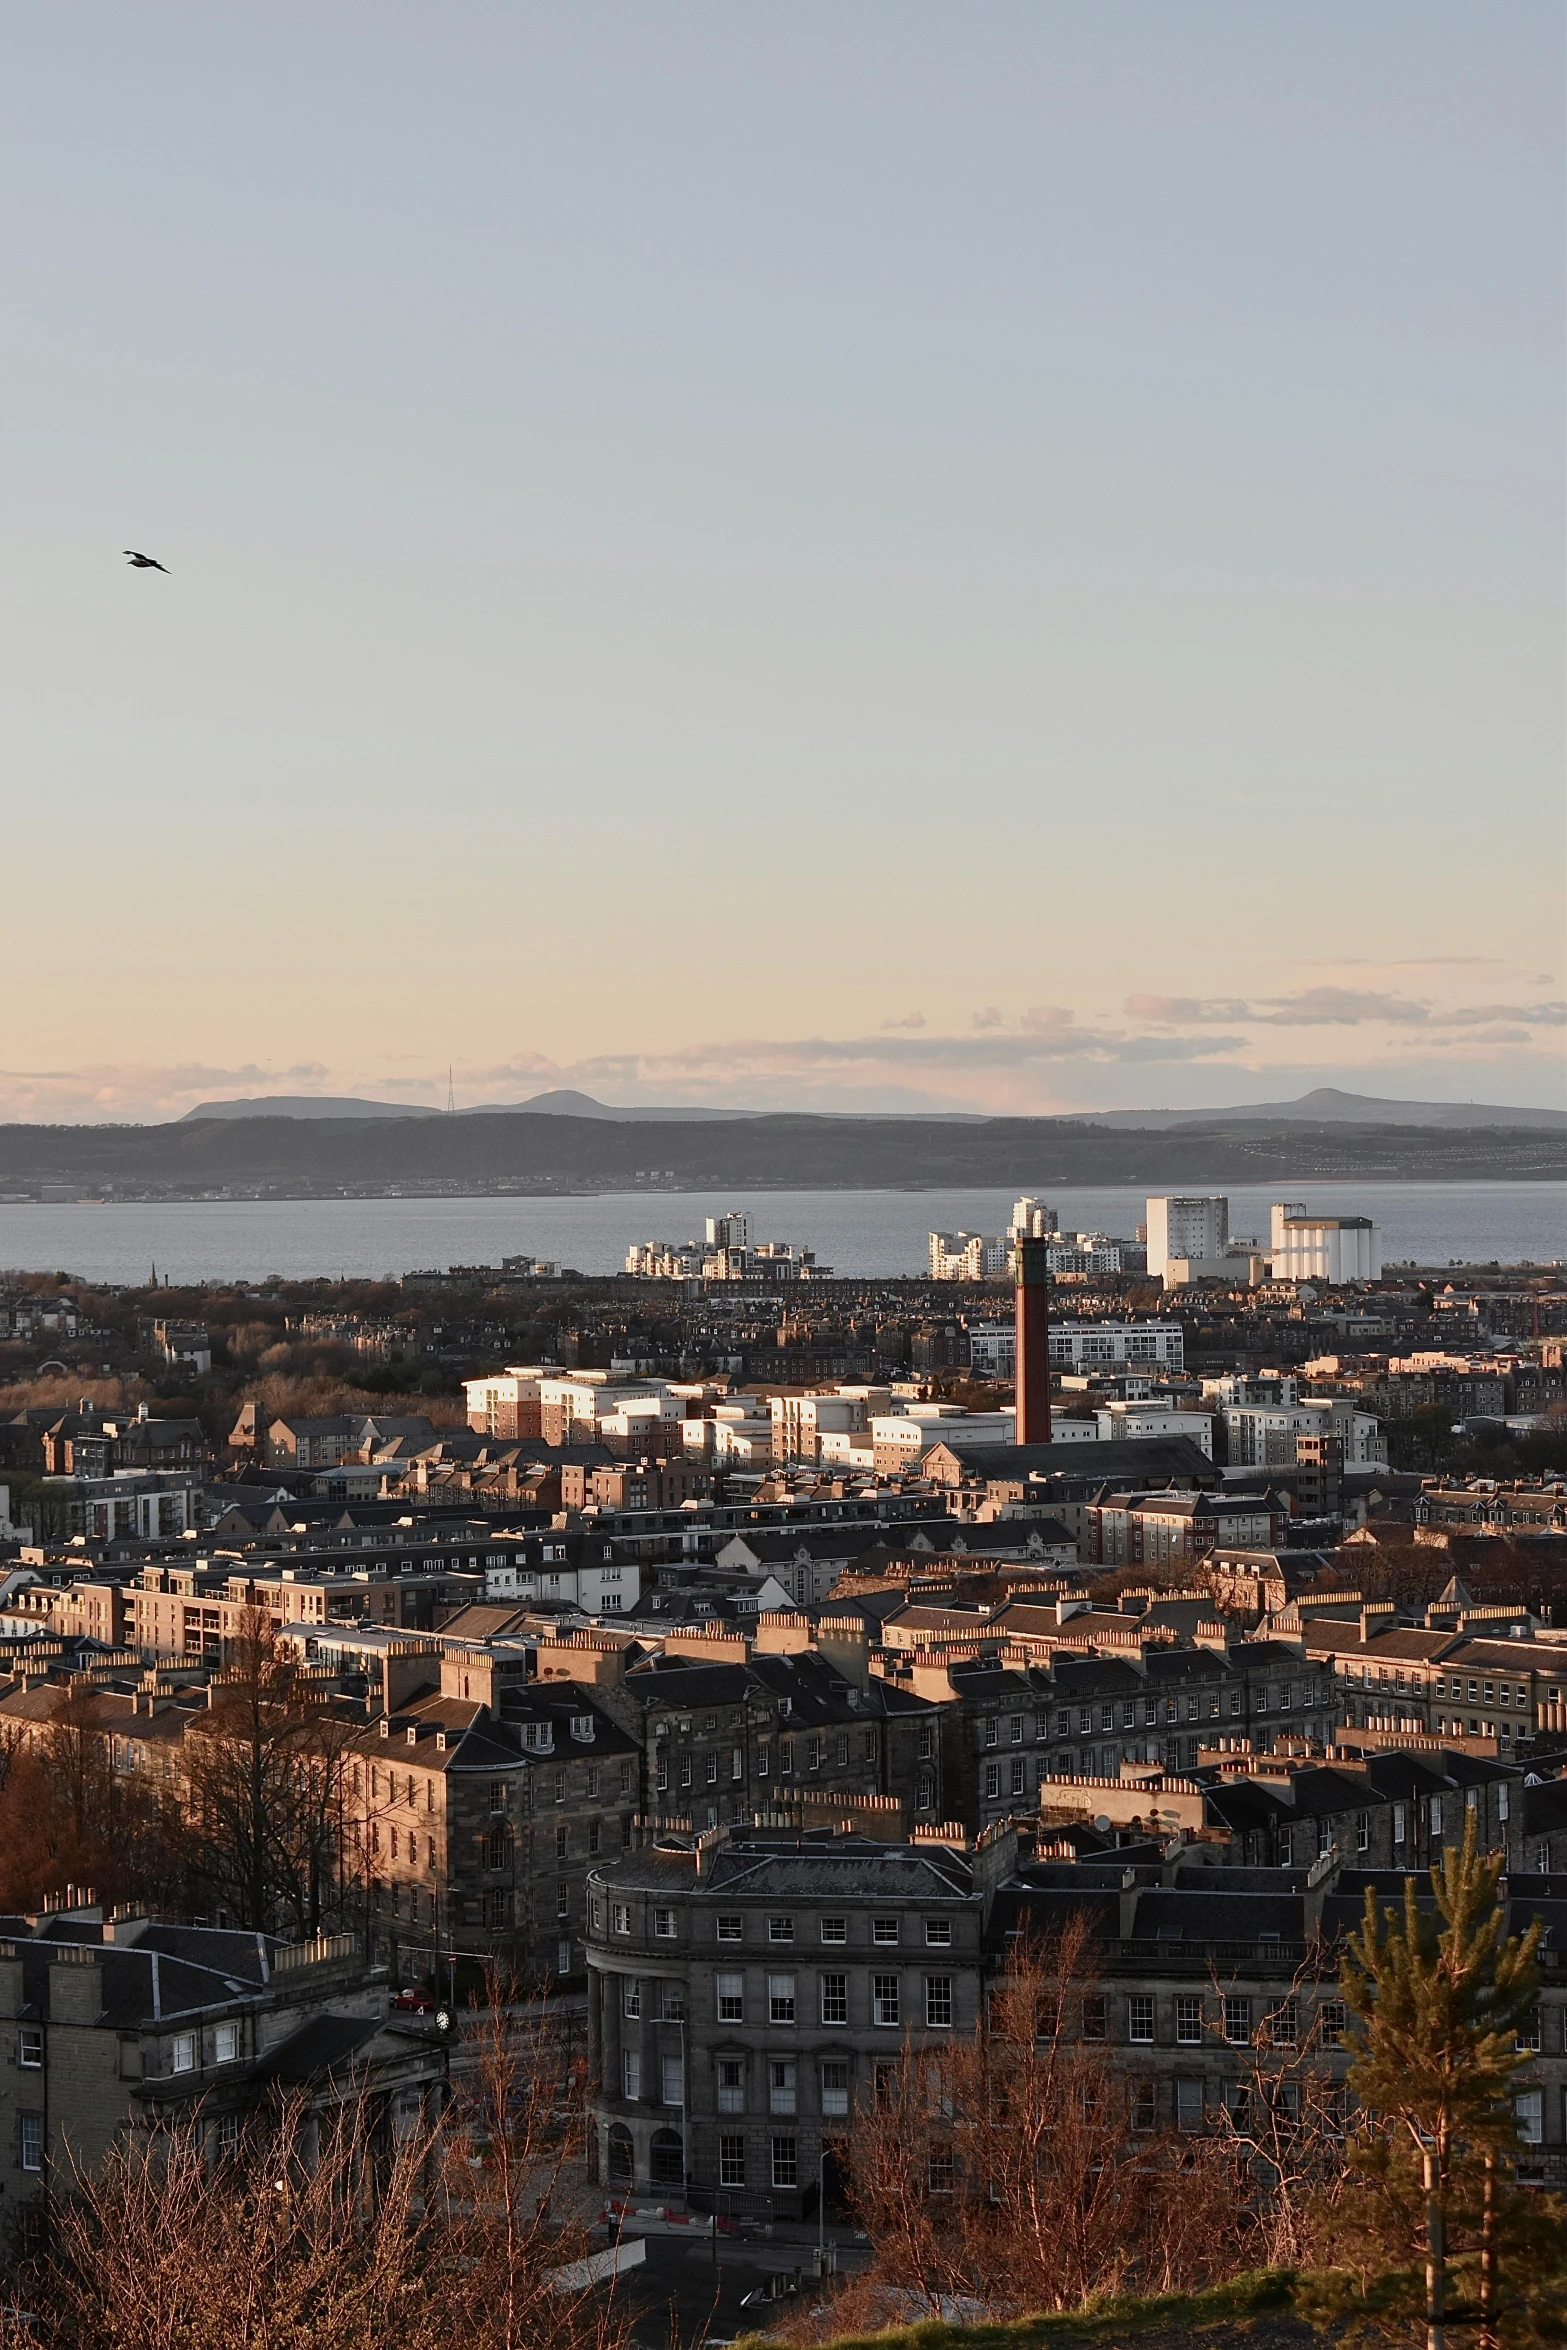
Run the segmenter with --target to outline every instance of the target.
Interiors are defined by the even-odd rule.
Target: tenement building
[[[386,1970],[367,1968],[354,1934],[289,1945],[257,1933],[164,1924],[144,1916],[105,1915],[89,1896],[75,1908],[0,1919],[0,2017],[8,2043],[0,2084],[0,2214],[25,2243],[37,2233],[51,2188],[64,2189],[78,2165],[91,2169],[122,2138],[188,2123],[202,2130],[213,2159],[237,2147],[246,2117],[284,2091],[317,2110],[362,2105],[371,2144],[383,2144],[439,2110],[446,2074],[445,2046],[434,2026],[389,2012]]]
[[[599,2083],[594,2150],[598,2178],[611,2189],[683,2194],[693,2206],[797,2219],[814,2209],[856,2105],[899,2062],[903,2048],[975,2032],[979,2006],[982,1948],[992,1882],[1008,1872],[1017,1838],[1000,1834],[972,1855],[930,1836],[888,1846],[854,1834],[787,1834],[754,1829],[698,1837],[694,1849],[650,1848],[591,1872],[587,1899],[591,2062]]]

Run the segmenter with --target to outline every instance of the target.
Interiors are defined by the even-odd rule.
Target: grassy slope
[[[1199,2293],[1120,2298],[1078,2312],[1032,2316],[1009,2323],[964,2326],[933,2320],[872,2335],[847,2335],[834,2340],[828,2350],[1078,2350],[1118,2350],[1121,2346],[1206,2337],[1213,2346],[1243,2340],[1261,2350],[1269,2343],[1324,2340],[1298,2313],[1294,2277],[1289,2272],[1258,2272]],[[759,2350],[766,2337],[749,2337]]]

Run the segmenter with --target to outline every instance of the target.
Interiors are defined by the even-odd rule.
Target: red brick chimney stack
[[[1048,1303],[1049,1299],[1048,1240],[1021,1236],[1015,1243],[1016,1422],[1014,1439],[1019,1445],[1051,1442],[1050,1378],[1048,1338]]]

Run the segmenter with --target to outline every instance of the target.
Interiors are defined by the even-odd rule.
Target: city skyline
[[[137,12],[104,1],[16,26],[0,113],[12,219],[4,317],[14,461],[0,595],[7,645],[7,956],[22,1003],[0,1071],[0,1120],[162,1119],[223,1094],[323,1092],[472,1105],[568,1085],[620,1104],[1030,1112],[1242,1104],[1328,1085],[1406,1098],[1562,1103],[1562,28],[1557,11],[1254,6],[833,10],[384,8]]]

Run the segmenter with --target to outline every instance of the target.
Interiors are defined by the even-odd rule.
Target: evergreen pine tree
[[[1362,1922],[1346,1939],[1341,1979],[1354,2019],[1349,2036],[1357,2055],[1347,2078],[1365,2117],[1348,2154],[1354,2187],[1338,2215],[1337,2240],[1365,2273],[1378,2255],[1386,2276],[1372,2297],[1394,2322],[1408,2297],[1399,2284],[1422,2259],[1427,2350],[1445,2350],[1448,2323],[1478,2324],[1481,2344],[1532,2340],[1531,2288],[1512,2295],[1512,2320],[1502,2329],[1497,2290],[1498,2254],[1538,2235],[1537,2219],[1560,2233],[1560,2206],[1516,2187],[1510,2158],[1518,2146],[1513,2094],[1517,2075],[1530,2058],[1518,2045],[1537,1998],[1538,1919],[1523,1936],[1508,1936],[1498,1893],[1502,1856],[1480,1854],[1472,1811],[1460,1846],[1448,1848],[1429,1874],[1434,1906],[1421,1904],[1415,1878],[1405,1879],[1402,1912],[1382,1907],[1368,1888]],[[1449,2264],[1459,2254],[1477,2279],[1476,2304],[1460,2313],[1449,2307]]]

